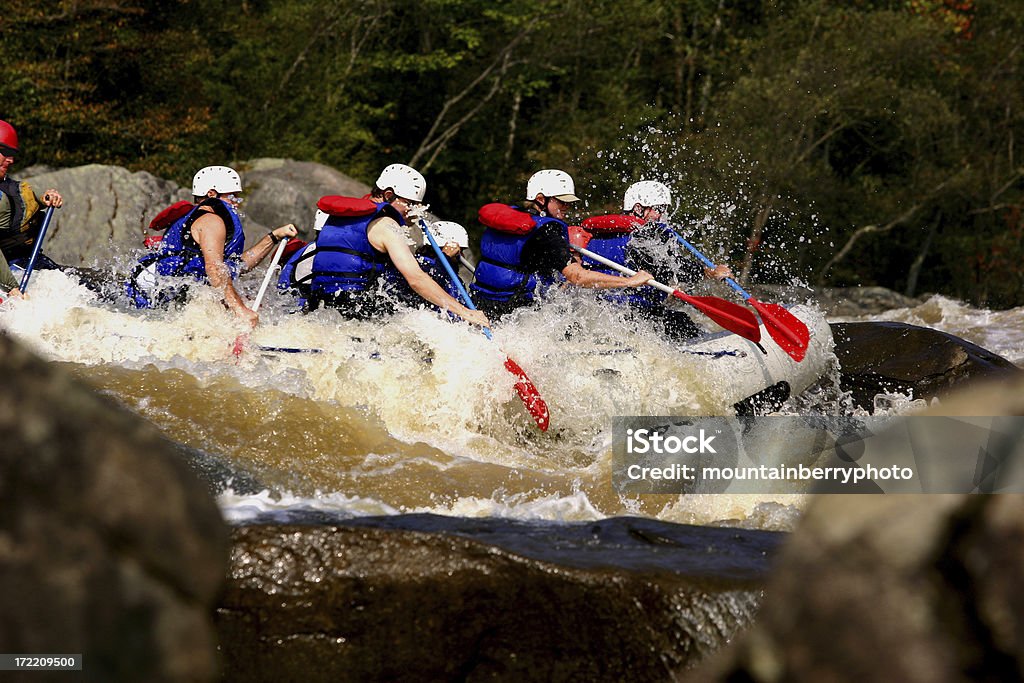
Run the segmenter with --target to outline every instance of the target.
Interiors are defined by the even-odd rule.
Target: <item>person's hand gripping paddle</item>
[[[252,308],[253,312],[257,312],[259,308],[273,276],[275,272],[289,240],[287,236],[280,241],[258,292]],[[241,355],[249,341],[249,333],[245,332],[237,336],[232,349],[233,355],[237,357]]]
[[[647,284],[673,296],[695,307],[721,327],[756,343],[760,340],[760,330],[755,316],[747,309],[737,304],[717,297],[705,296],[691,296],[677,289],[651,279]],[[627,276],[636,275],[635,271],[591,251],[573,244],[572,249],[586,257],[616,270]]]
[[[730,277],[725,280],[738,294],[759,313],[767,331],[780,348],[798,362],[804,358],[808,346],[810,334],[806,325],[781,305],[764,303],[757,300]],[[707,267],[714,268],[715,264],[674,230],[666,226],[666,230],[672,233],[680,243],[701,261]]]
[[[27,291],[30,277],[32,273],[53,215],[55,208],[54,206],[49,206],[46,211],[40,231],[34,245],[33,250],[24,271],[19,289],[23,296]]]

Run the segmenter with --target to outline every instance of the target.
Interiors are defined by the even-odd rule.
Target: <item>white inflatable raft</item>
[[[760,397],[769,402],[800,394],[829,371],[835,359],[831,330],[823,314],[815,308],[804,306],[790,307],[791,313],[808,326],[810,337],[805,357],[798,362],[792,358],[775,343],[762,322],[760,342],[756,344],[735,334],[725,331],[696,340],[684,346],[684,352],[705,355],[707,359],[705,366],[709,381],[728,403],[733,405],[750,403],[751,397]]]
[[[809,306],[794,306],[788,310],[808,327],[810,337],[805,357],[798,363],[776,344],[762,323],[760,343],[755,343],[728,331],[715,332],[677,346],[678,351],[700,360],[688,366],[686,378],[681,380],[694,385],[690,387],[725,408],[732,407],[740,414],[754,414],[772,410],[791,396],[799,395],[830,371],[834,361],[834,343],[829,325],[820,311]],[[646,353],[624,346],[609,346],[589,351],[594,355],[601,356],[601,372],[633,377],[647,363],[660,363],[659,355]],[[696,322],[706,329],[720,329],[717,325],[693,310],[688,310]]]

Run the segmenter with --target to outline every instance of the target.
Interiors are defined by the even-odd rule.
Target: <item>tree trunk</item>
[[[920,251],[909,269],[905,295],[909,297],[914,297],[916,293],[918,279],[921,268],[929,250],[941,220],[941,211],[938,211],[934,220],[931,225]]]

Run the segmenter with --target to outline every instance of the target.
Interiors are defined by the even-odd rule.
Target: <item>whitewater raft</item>
[[[728,331],[717,331],[679,345],[676,350],[696,360],[692,365],[693,375],[686,377],[686,383],[703,395],[716,397],[714,403],[732,408],[739,414],[762,414],[776,409],[790,397],[799,395],[830,373],[835,361],[833,340],[830,328],[822,312],[810,306],[799,305],[790,307],[789,311],[808,326],[810,337],[805,357],[800,361],[794,360],[773,340],[762,321],[760,325],[761,340],[756,343]],[[602,355],[602,371],[627,376],[636,372],[638,364],[658,362],[656,358],[627,347],[607,347],[594,353]],[[705,327],[720,330],[715,324],[693,311],[693,317]]]
[[[684,352],[708,356],[707,370],[728,403],[736,406],[739,412],[761,412],[792,396],[799,395],[829,372],[835,360],[834,343],[829,325],[821,312],[809,306],[794,306],[789,311],[808,326],[810,338],[805,358],[798,362],[791,357],[771,338],[762,321],[760,326],[761,340],[756,343],[725,331],[703,338],[685,346]]]

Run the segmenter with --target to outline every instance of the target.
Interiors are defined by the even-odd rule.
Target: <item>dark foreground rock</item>
[[[213,500],[168,443],[151,426],[71,380],[58,366],[43,362],[0,333],[0,373],[5,379],[0,395],[0,649],[3,653],[84,654],[83,672],[56,674],[2,672],[3,681],[77,680],[82,681],[200,681],[217,679],[215,638],[210,619],[211,604],[223,579],[227,555],[228,533]]]
[[[769,532],[688,527],[638,519],[607,520],[584,525],[533,527],[495,520],[456,520],[409,516],[325,526],[248,526],[235,529],[229,584],[216,615],[226,673],[232,681],[499,680],[659,681],[668,679],[725,644],[753,619],[768,561],[783,535]],[[412,524],[420,530],[396,528]]]
[[[1024,495],[857,495],[816,497],[779,555],[756,624],[732,645],[716,655],[685,679],[694,683],[710,681],[747,681],[751,683],[842,681],[901,681],[911,683],[941,683],[965,681],[1018,681],[1024,679],[1024,548]],[[954,395],[928,413],[940,415],[1024,415],[1024,379],[987,384]]]
[[[836,355],[840,368],[842,390],[851,392],[856,405],[872,410],[875,395],[882,393],[913,393],[914,398],[927,400],[948,395],[950,391],[976,383],[1019,376],[1022,370],[1005,359],[965,340],[934,329],[895,322],[831,323]]]
[[[737,647],[694,675],[692,681],[850,681],[887,680],[925,683],[1022,680],[1024,673],[1024,602],[1019,587],[1024,579],[1024,499],[1020,496],[917,496],[828,496],[817,499],[783,553],[758,621]]]

